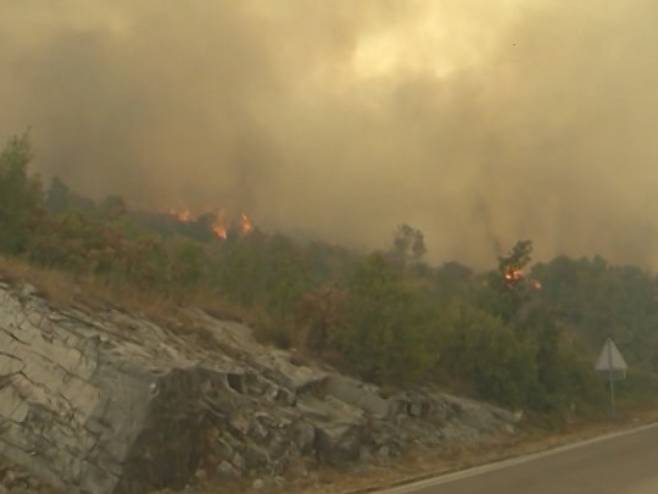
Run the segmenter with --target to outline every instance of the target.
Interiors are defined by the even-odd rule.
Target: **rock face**
[[[313,365],[296,365],[290,353],[257,344],[247,326],[234,322],[218,320],[200,311],[188,311],[180,328],[170,328],[115,308],[95,312],[79,308],[54,309],[27,285],[19,289],[0,282],[0,454],[47,482],[71,493],[110,494],[136,494],[159,488],[183,488],[197,471],[233,479],[261,473],[273,476],[304,461],[345,462],[371,458],[387,459],[412,442],[435,446],[452,441],[477,441],[489,434],[511,430],[516,418],[510,413],[495,407],[430,390],[402,393],[384,399],[378,388]]]

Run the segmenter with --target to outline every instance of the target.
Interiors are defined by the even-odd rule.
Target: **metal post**
[[[609,377],[610,392],[611,402],[611,418],[615,418],[616,414],[615,405],[615,394],[614,385],[613,372],[611,369],[609,372],[610,376]]]
[[[608,343],[608,352],[609,374],[609,381],[610,393],[611,407],[610,412],[611,418],[615,418],[616,414],[615,405],[614,380],[613,372],[612,351],[612,345],[610,340]]]

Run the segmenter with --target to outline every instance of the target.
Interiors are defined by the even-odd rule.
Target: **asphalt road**
[[[548,452],[517,458],[456,473],[379,493],[382,494],[587,494],[658,494],[658,423],[623,433],[619,433],[561,448]]]

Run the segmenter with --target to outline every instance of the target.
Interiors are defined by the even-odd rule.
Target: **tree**
[[[31,231],[34,229],[42,208],[43,201],[41,187],[39,179],[28,176],[28,166],[32,158],[31,148],[28,133],[12,138],[0,155],[0,233],[0,250],[12,254],[22,253],[26,250]]]
[[[380,382],[407,382],[419,379],[432,364],[435,352],[427,343],[435,320],[435,304],[429,304],[422,289],[407,282],[398,268],[385,255],[373,254],[357,264],[347,284],[344,323],[335,334],[336,349],[343,355],[351,368],[367,379]]]
[[[531,260],[531,255],[533,247],[532,240],[518,241],[507,256],[499,256],[498,261],[498,270],[487,273],[482,281],[484,286],[475,292],[476,303],[479,307],[511,324],[519,316],[519,312],[534,298],[534,286],[526,281],[524,270]]]
[[[519,339],[511,327],[489,314],[469,305],[453,301],[448,307],[444,316],[446,328],[441,354],[441,367],[446,374],[461,383],[467,383],[471,385],[478,396],[511,406],[527,406],[532,390],[536,387],[537,375],[534,349],[531,343]]]
[[[423,233],[418,229],[412,227],[407,224],[402,224],[397,229],[394,235],[392,254],[394,258],[400,263],[405,264],[409,261],[419,261],[425,255],[427,250],[425,244]]]
[[[518,241],[507,256],[502,256],[498,258],[499,262],[499,272],[510,281],[513,281],[515,278],[509,278],[510,274],[513,277],[520,272],[529,264],[532,259],[533,243],[529,240],[522,241]]]

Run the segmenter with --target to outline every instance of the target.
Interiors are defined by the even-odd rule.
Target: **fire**
[[[242,234],[246,236],[253,232],[254,228],[253,222],[246,213],[242,212],[240,216],[240,230]]]
[[[228,238],[228,234],[227,230],[224,226],[220,224],[217,224],[212,227],[212,230],[215,235],[218,239],[225,240]]]
[[[226,215],[225,210],[221,209],[215,213],[215,219],[211,227],[211,229],[216,238],[222,240],[226,240],[228,237],[228,229],[226,219],[225,221]]]
[[[189,223],[193,221],[194,217],[190,210],[186,209],[180,210],[170,209],[168,212],[169,215],[173,217],[178,221],[182,223]]]
[[[243,212],[238,217],[231,220],[227,220],[227,214],[225,209],[220,209],[210,214],[210,216],[214,218],[209,227],[214,236],[221,240],[225,240],[231,235],[238,233],[244,236],[251,234],[255,228],[253,220],[247,214]],[[175,209],[168,209],[167,214],[179,222],[184,224],[197,222],[200,218],[209,216],[207,215],[196,215],[186,208],[181,210]]]
[[[524,275],[523,271],[519,269],[515,269],[511,268],[511,269],[507,270],[504,275],[506,281],[510,282],[511,283],[516,283],[524,279]]]
[[[508,286],[512,287],[516,285],[526,279],[524,272],[520,269],[513,268],[509,268],[504,274],[504,278]],[[543,288],[542,284],[539,280],[533,279],[528,279],[529,286],[536,290],[540,290]]]

